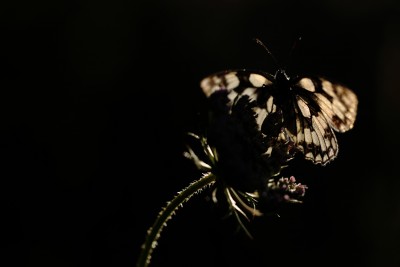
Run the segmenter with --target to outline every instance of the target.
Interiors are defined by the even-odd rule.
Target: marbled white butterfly
[[[334,131],[345,132],[352,128],[356,119],[358,100],[354,92],[345,86],[322,77],[310,76],[289,77],[283,69],[278,69],[274,75],[261,71],[255,71],[244,69],[228,70],[216,73],[207,77],[202,80],[200,86],[207,97],[220,90],[227,90],[230,108],[241,96],[246,95],[257,104],[255,110],[257,123],[261,132],[267,137],[280,141],[290,141],[294,143],[296,150],[302,152],[307,160],[323,165],[333,160],[338,155],[338,143]],[[268,150],[272,150],[271,146]]]

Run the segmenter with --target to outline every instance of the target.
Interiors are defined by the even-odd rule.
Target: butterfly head
[[[277,70],[275,74],[275,79],[278,84],[283,85],[288,84],[290,80],[290,77],[287,75],[285,70],[281,68]]]

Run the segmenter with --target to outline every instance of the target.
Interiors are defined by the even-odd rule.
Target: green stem
[[[161,210],[159,214],[151,228],[147,231],[147,235],[144,243],[137,263],[137,267],[147,267],[150,263],[152,253],[157,244],[160,234],[166,223],[172,216],[178,208],[182,206],[182,204],[188,201],[194,194],[198,193],[207,186],[214,183],[216,178],[214,174],[210,173],[206,173],[203,177],[196,181],[191,183],[190,185],[181,191],[174,197],[172,201],[168,202],[166,206]]]

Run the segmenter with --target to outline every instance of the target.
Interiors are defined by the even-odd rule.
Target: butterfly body
[[[338,148],[336,137],[333,131],[344,132],[352,128],[356,117],[358,101],[356,95],[348,88],[340,84],[332,82],[324,78],[315,76],[298,76],[293,78],[286,74],[285,69],[280,69],[273,75],[265,72],[242,69],[218,72],[205,78],[201,81],[201,88],[207,97],[219,90],[226,90],[230,101],[228,105],[233,106],[238,99],[245,95],[252,101],[256,102],[255,112],[257,115],[256,120],[260,130],[269,142],[293,141],[297,150],[304,154],[305,158],[315,163],[324,165],[332,160],[337,156]]]

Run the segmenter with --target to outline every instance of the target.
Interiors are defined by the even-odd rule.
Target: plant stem
[[[152,253],[156,246],[162,230],[166,224],[167,221],[174,215],[175,211],[191,198],[194,194],[198,193],[207,186],[211,185],[215,182],[216,176],[210,172],[204,175],[203,177],[196,181],[191,183],[190,185],[178,193],[171,201],[167,202],[167,204],[159,213],[154,223],[151,228],[147,231],[147,235],[137,262],[137,267],[147,267],[150,263]]]

